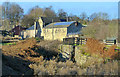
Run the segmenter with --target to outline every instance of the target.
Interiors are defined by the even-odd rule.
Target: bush
[[[98,41],[98,40],[92,38],[88,38],[86,44],[86,49],[87,47],[86,52],[88,53],[92,55],[92,56],[96,56],[101,57],[105,59],[107,58],[111,59],[115,59],[116,55],[118,55],[118,52],[115,52],[115,48],[118,46],[114,45],[113,45],[107,49],[106,48],[105,44],[103,44],[103,43]]]
[[[76,64],[71,62],[72,61],[62,62],[56,62],[51,60],[49,61],[44,61],[42,65],[41,62],[32,64],[31,64],[28,66],[34,70],[34,75],[118,75],[118,62],[116,61],[109,62],[105,64],[103,63],[96,64],[92,64],[92,65],[88,67],[89,66],[81,68],[77,65]],[[93,59],[95,60],[95,58],[94,58],[92,59],[91,59],[90,63],[91,63]],[[90,62],[86,63],[86,64],[90,64],[89,63]]]
[[[37,42],[40,42],[41,38],[37,37],[35,38]]]

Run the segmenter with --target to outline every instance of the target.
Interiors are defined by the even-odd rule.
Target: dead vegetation
[[[27,68],[28,69],[30,70],[31,69],[27,66],[31,63],[35,62],[39,62],[46,59],[48,60],[48,58],[52,57],[57,55],[57,51],[56,51],[54,46],[58,46],[57,45],[56,43],[51,41],[52,42],[45,42],[45,43],[44,45],[44,41],[43,43],[42,40],[40,44],[36,42],[37,41],[33,38],[30,39],[22,40],[16,43],[16,45],[6,45],[2,47],[3,63],[3,75],[17,75],[26,74],[27,70],[28,72]],[[24,69],[23,69],[20,67],[24,67]],[[12,72],[11,74],[10,72],[11,70]],[[48,45],[50,46],[45,46]],[[8,73],[7,70],[9,71]],[[52,44],[50,45],[48,44]],[[7,69],[8,67],[9,69]]]
[[[30,39],[26,41],[26,40],[21,41],[16,43],[16,45],[10,45],[2,46],[2,48],[3,54],[13,56],[18,56],[20,54],[24,54],[29,53],[25,50],[28,50],[36,45],[36,40],[34,39]]]
[[[44,40],[46,41],[42,41],[36,44],[39,46],[46,49],[47,50],[49,50],[59,52],[58,49],[58,45],[62,43],[62,42],[55,40],[56,41],[52,41]]]
[[[119,52],[115,52],[115,48],[118,46],[114,45],[110,46],[112,47],[106,48],[105,44],[97,40],[92,38],[88,38],[86,44],[86,49],[85,50],[86,52],[91,54],[92,55],[98,56],[104,58],[105,59],[106,58],[115,59],[115,58],[118,53]]]
[[[94,63],[93,65],[85,67],[84,68],[71,61],[61,62],[60,60],[58,63],[59,57],[57,57],[59,51],[57,50],[57,46],[62,43],[58,41],[40,41],[38,44],[34,38],[31,39],[29,39],[21,41],[17,43],[15,44],[17,45],[9,45],[3,46],[2,50],[3,60],[3,75],[117,75],[118,73],[118,65],[117,67],[118,62],[116,61],[109,62],[105,64],[103,63],[96,64]],[[94,50],[90,52],[90,53],[94,53],[96,49],[101,50],[102,53],[102,48],[104,48],[104,45],[101,45],[97,40],[95,43],[94,41],[93,39],[92,42],[86,42],[88,43],[86,44],[91,46],[86,49]],[[107,50],[109,52],[113,51],[113,50],[115,47],[114,46]],[[95,50],[94,47],[95,45],[96,45]],[[99,44],[97,45],[95,44],[96,43]],[[90,63],[92,61],[91,59]],[[99,53],[99,51],[97,52]]]
[[[63,62],[57,62],[53,60],[49,60],[51,61],[43,61],[38,63],[30,64],[29,67],[34,70],[34,75],[118,75],[118,63],[117,61],[109,62],[105,64],[101,63],[99,64],[95,64],[89,67],[83,68],[82,68],[71,61]]]
[[[27,59],[32,61],[36,59],[39,59],[40,56],[43,56],[45,58],[56,56],[57,56],[58,51],[57,50],[57,46],[59,43],[59,41],[42,41],[42,39],[40,43],[37,43],[35,39],[34,38],[30,38],[32,39],[23,40],[19,42],[16,43],[16,45],[7,45],[2,47],[2,51],[4,52],[1,52],[5,55],[10,56],[14,56],[27,60]]]

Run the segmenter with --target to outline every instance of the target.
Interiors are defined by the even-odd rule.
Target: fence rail
[[[64,38],[63,41],[64,44],[68,44],[71,45],[76,44],[80,44],[81,45],[86,44],[86,39],[84,38],[72,37],[68,37],[70,38]]]
[[[8,38],[3,38],[2,41],[3,43],[12,42],[16,42],[20,40],[22,38],[20,37],[6,37]]]
[[[66,44],[73,45],[74,44],[81,45],[86,44],[87,38],[74,37],[68,37],[70,38],[65,38],[63,39],[63,43]],[[103,42],[107,45],[111,45],[109,46],[116,44],[117,44],[116,39],[114,40],[98,40],[102,42]]]
[[[105,44],[108,45],[112,45],[116,44],[116,40],[105,40]]]

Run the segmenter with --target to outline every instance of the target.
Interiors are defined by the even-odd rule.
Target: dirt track
[[[16,43],[16,45],[6,45],[2,47],[3,63],[3,75],[14,75],[29,74],[27,75],[32,74],[33,71],[29,68],[29,64],[35,62],[39,62],[46,58],[47,57],[55,55],[57,55],[57,52],[55,48],[57,46],[56,43],[57,42],[48,41],[44,42],[46,41],[42,41],[39,43],[38,44],[34,38],[30,38],[32,39],[23,40]],[[22,66],[25,69],[21,69]]]
[[[36,40],[34,39],[29,39],[27,40],[21,41],[16,43],[16,45],[7,45],[2,47],[2,51],[3,61],[2,65],[3,69],[2,68],[3,74],[4,75],[20,75],[25,74],[27,75],[28,70],[29,72],[28,76],[29,74],[30,76],[33,72],[29,67],[28,65],[34,61],[32,58],[27,58],[31,56],[29,55],[38,55],[38,53],[36,53],[32,50],[30,49],[36,45]]]
[[[14,56],[18,55],[20,53],[24,52],[24,50],[29,50],[27,49],[34,47],[32,46],[36,45],[36,43],[35,39],[28,39],[30,40],[25,41],[27,40],[18,42],[17,41],[16,45],[7,45],[2,47],[2,50],[4,54]]]

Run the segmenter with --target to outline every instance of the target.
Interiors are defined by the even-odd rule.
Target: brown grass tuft
[[[88,38],[86,44],[87,49],[86,52],[90,53],[92,55],[101,57],[105,59],[105,58],[109,58],[114,59],[114,58],[117,54],[119,52],[115,52],[115,50],[114,50],[117,46],[116,45],[112,45],[111,47],[106,50],[105,51],[106,47],[105,44],[96,39],[92,38]]]

